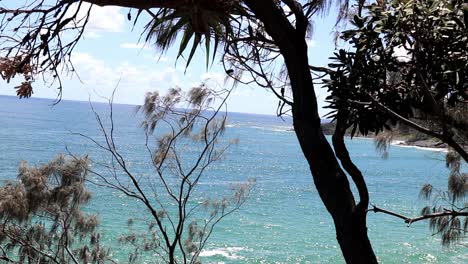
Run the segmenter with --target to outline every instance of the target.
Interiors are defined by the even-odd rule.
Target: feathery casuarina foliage
[[[171,88],[164,96],[157,92],[147,92],[144,104],[137,109],[143,116],[144,145],[151,161],[151,171],[144,175],[134,172],[117,146],[114,136],[114,125],[112,117],[112,102],[111,100],[110,127],[106,127],[97,113],[96,118],[103,134],[105,144],[101,144],[90,138],[99,148],[109,155],[109,163],[103,166],[110,171],[110,175],[95,170],[91,171],[99,180],[98,184],[118,191],[142,204],[148,213],[128,220],[129,232],[120,238],[120,242],[133,246],[134,250],[130,253],[128,261],[133,264],[145,261],[145,256],[155,256],[157,260],[166,263],[199,263],[199,256],[215,227],[220,221],[240,208],[246,201],[254,183],[251,179],[246,183],[233,186],[233,195],[208,199],[197,190],[200,180],[213,163],[220,160],[229,146],[235,143],[222,141],[220,139],[226,128],[226,112],[220,112],[226,108],[226,100],[230,92],[229,90],[213,91],[203,84],[186,92],[179,88]],[[146,225],[146,230],[134,229],[133,226],[137,224],[141,227]]]
[[[446,191],[435,189],[431,184],[425,184],[421,190],[420,197],[424,198],[432,202],[432,204],[423,208],[420,215],[442,214],[449,212],[456,212],[456,214],[449,214],[438,217],[429,218],[429,225],[432,231],[436,234],[440,234],[443,245],[450,245],[461,242],[467,237],[468,229],[468,209],[467,205],[468,187],[468,173],[461,173],[461,167],[462,159],[458,153],[451,151],[446,154],[446,165],[450,172],[448,182],[448,186]]]
[[[16,263],[101,263],[107,259],[109,251],[100,245],[100,235],[95,231],[98,224],[97,216],[84,213],[81,208],[87,204],[92,195],[85,189],[85,181],[88,174],[88,157],[76,159],[60,156],[44,165],[32,168],[25,162],[21,163],[19,170],[18,181],[9,182],[0,188],[0,261]]]

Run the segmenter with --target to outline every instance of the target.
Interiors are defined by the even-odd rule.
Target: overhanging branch
[[[398,213],[381,208],[380,208],[376,206],[374,204],[372,208],[367,210],[368,212],[372,212],[376,213],[381,212],[386,214],[391,215],[404,220],[404,222],[410,225],[413,223],[424,220],[441,217],[448,216],[456,217],[461,216],[468,216],[468,212],[456,211],[451,210],[447,210],[440,212],[429,214],[424,215],[412,218],[403,215]]]
[[[369,94],[369,96],[373,103],[381,110],[385,112],[401,122],[406,125],[418,131],[430,136],[437,138],[446,143],[451,147],[458,153],[459,153],[466,162],[468,162],[468,152],[450,136],[443,134],[438,133],[434,131],[424,127],[400,115],[378,101],[374,97]]]
[[[157,8],[169,8],[174,9],[178,7],[185,6],[189,3],[185,0],[84,0],[82,1],[101,6],[118,6],[122,7],[142,9]]]
[[[161,8],[175,9],[180,8],[190,8],[195,5],[203,8],[207,10],[220,10],[220,5],[213,2],[213,0],[199,0],[195,1],[179,0],[84,0],[82,1],[102,7],[107,6],[116,6],[128,8],[142,9]],[[73,2],[77,0],[65,0]]]

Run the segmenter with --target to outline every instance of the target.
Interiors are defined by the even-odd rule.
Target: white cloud
[[[311,39],[307,39],[306,41],[308,46],[308,48],[312,48],[317,47],[317,43],[316,41]]]
[[[81,5],[79,12],[78,10],[77,20],[81,20],[86,17],[88,11],[90,7],[91,7],[91,13],[86,28],[85,33],[85,37],[94,38],[101,36],[97,33],[108,32],[122,32],[124,28],[125,24],[125,16],[121,13],[122,7],[111,6],[101,7],[94,5],[92,7],[91,4],[83,2]],[[78,4],[76,4],[67,11],[67,16],[71,17],[77,12]]]
[[[156,61],[161,62],[168,62],[169,60],[169,58],[165,56],[157,56],[156,59]]]
[[[73,54],[72,60],[82,83],[79,88],[72,91],[68,89],[64,91],[64,98],[68,99],[87,100],[88,94],[92,96],[91,100],[103,101],[101,97],[109,97],[114,89],[118,84],[115,100],[115,102],[138,104],[143,103],[144,94],[149,91],[159,90],[164,91],[180,83],[177,77],[180,73],[172,67],[168,67],[163,69],[156,69],[153,67],[135,65],[128,63],[121,63],[115,66],[111,66],[87,53],[77,52]]]
[[[225,77],[225,74],[218,72],[206,72],[200,76],[201,81],[213,83],[217,85],[223,85]]]
[[[120,44],[121,49],[122,48],[129,49],[148,49],[149,47],[142,43],[124,43]]]
[[[84,32],[84,38],[93,39],[100,38],[101,36],[101,35],[95,32],[91,31],[86,31],[88,32]]]
[[[125,23],[125,19],[124,15],[120,13],[122,8],[118,7],[105,7],[93,6],[89,22],[88,21],[87,29],[91,31],[98,32],[119,32],[123,31],[124,23]]]

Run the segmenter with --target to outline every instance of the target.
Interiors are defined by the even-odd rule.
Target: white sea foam
[[[285,126],[280,125],[272,126],[259,126],[255,124],[247,124],[239,123],[241,124],[235,123],[237,124],[227,124],[226,126],[227,128],[231,128],[235,127],[255,129],[264,131],[281,132],[294,132],[294,128],[291,126]]]
[[[405,145],[405,141],[397,140],[395,140],[390,143],[395,146],[409,148],[413,148],[430,151],[443,152],[448,152],[448,149],[444,148],[443,148],[423,147],[410,145]]]
[[[272,128],[271,131],[280,132],[294,132],[294,129],[289,127],[282,127],[280,128]]]
[[[405,241],[402,245],[406,247],[407,247],[411,248],[412,246],[410,243],[406,242]]]
[[[294,132],[294,131],[293,127],[289,126],[264,126],[266,127],[260,126],[249,126],[249,128],[261,130],[265,131],[280,132]]]
[[[275,224],[266,224],[265,223],[264,228],[271,229],[277,227],[281,227],[281,225]]]
[[[220,256],[224,257],[228,259],[241,259],[245,258],[239,255],[237,253],[246,249],[242,247],[227,247],[225,248],[218,248],[207,250],[203,250],[200,254],[201,257],[205,257]]]
[[[406,142],[403,140],[392,140],[391,143],[391,145],[400,147],[409,148],[413,148],[430,151],[443,152],[447,152],[449,151],[445,148],[441,148],[425,147],[410,145],[406,145]],[[374,138],[366,137],[353,137],[356,138],[363,139],[374,140]]]

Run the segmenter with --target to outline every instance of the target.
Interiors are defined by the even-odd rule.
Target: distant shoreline
[[[448,152],[448,149],[445,143],[439,144],[441,143],[434,144],[432,141],[428,140],[422,140],[414,142],[409,142],[402,140],[392,140],[391,145],[402,147],[410,148],[414,148],[424,150],[431,151],[444,152]]]
[[[400,139],[396,139],[389,143],[393,146],[403,147],[406,148],[413,148],[430,151],[443,152],[448,152],[448,149],[445,143],[438,143],[431,140],[422,140],[411,142],[404,140]],[[364,137],[360,136],[358,137],[354,137],[354,138],[371,140],[375,138],[371,137]]]
[[[407,128],[398,126],[391,130],[393,131],[393,136],[392,141],[389,143],[394,146],[405,147],[410,147],[423,150],[431,151],[444,152],[448,152],[448,145],[435,138],[429,137],[416,132],[412,131]],[[322,124],[322,128],[325,134],[329,135],[333,135],[335,128],[335,123],[325,123],[327,124]],[[355,133],[361,136],[355,136],[352,138],[369,139],[373,139],[376,137],[374,135],[370,136],[363,136],[358,133]],[[348,137],[351,134],[347,134]]]

